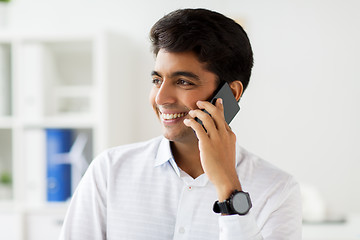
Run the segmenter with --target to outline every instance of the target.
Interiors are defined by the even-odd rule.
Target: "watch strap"
[[[232,210],[230,208],[228,200],[223,201],[225,202],[221,202],[217,201],[215,202],[213,207],[213,211],[217,213],[230,214],[234,214]]]
[[[227,201],[223,202],[219,202],[218,205],[220,209],[220,212],[226,214],[232,214],[232,212],[230,208],[229,202]]]

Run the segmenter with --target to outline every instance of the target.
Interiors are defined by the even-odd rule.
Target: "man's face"
[[[153,86],[150,96],[150,102],[162,125],[164,136],[171,141],[186,141],[190,138],[196,137],[192,129],[184,125],[183,120],[188,117],[188,110],[197,109],[196,102],[199,100],[206,100],[211,97],[217,86],[216,75],[206,69],[204,64],[199,62],[195,54],[191,52],[172,53],[161,49],[158,54],[156,59],[154,71],[152,72]]]

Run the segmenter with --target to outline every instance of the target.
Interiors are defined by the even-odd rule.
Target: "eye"
[[[190,86],[195,85],[191,82],[183,79],[179,79],[177,82],[177,84],[184,86]]]
[[[161,80],[157,78],[154,78],[153,77],[152,82],[155,86],[160,86],[162,82]]]

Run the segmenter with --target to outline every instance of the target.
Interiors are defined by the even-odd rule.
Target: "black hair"
[[[197,56],[199,61],[205,63],[207,69],[217,75],[220,81],[232,82],[237,79],[241,81],[245,90],[248,84],[251,74],[251,70],[253,66],[253,52],[247,34],[241,26],[233,20],[219,13],[205,9],[181,9],[172,12],[166,15],[155,23],[150,32],[150,39],[152,43],[152,51],[156,56],[161,48],[169,52],[180,52],[193,51]]]

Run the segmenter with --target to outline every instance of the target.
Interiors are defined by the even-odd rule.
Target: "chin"
[[[189,139],[190,138],[196,137],[192,129],[185,129],[182,131],[175,133],[176,132],[171,132],[168,130],[164,129],[163,132],[163,136],[170,141],[175,142],[187,142]]]

